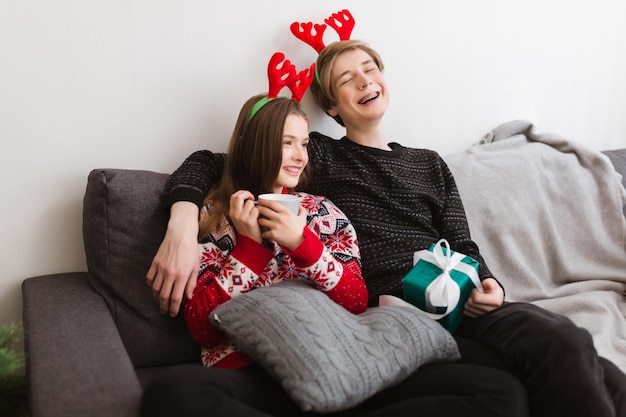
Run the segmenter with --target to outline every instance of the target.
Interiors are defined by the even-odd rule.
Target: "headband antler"
[[[277,97],[280,92],[284,87],[288,87],[292,94],[291,99],[297,102],[301,101],[304,94],[314,78],[315,63],[303,71],[297,72],[296,68],[285,56],[282,52],[275,52],[270,59],[268,64],[267,71],[269,84],[268,95],[256,103],[251,110],[248,120],[249,122],[259,110],[262,107],[268,102]]]
[[[296,67],[286,58],[284,54],[276,51],[270,59],[268,66],[268,73],[269,87],[268,98],[275,98],[283,87],[287,86],[292,91],[292,100],[300,102],[306,90],[312,82],[314,73],[315,63],[308,68],[298,73],[296,71]]]
[[[323,35],[327,26],[331,26],[335,30],[339,36],[340,40],[349,40],[352,31],[355,25],[355,21],[352,15],[348,10],[344,10],[334,13],[324,20],[325,24],[314,24],[311,22],[294,22],[290,25],[290,29],[294,36],[311,46],[319,53],[326,46],[323,41]]]
[[[248,120],[249,122],[259,110],[267,103],[278,96],[279,92],[286,86],[292,91],[292,100],[299,102],[310,85],[314,77],[317,77],[315,62],[308,68],[300,72],[296,72],[296,67],[280,52],[275,52],[270,59],[267,70],[269,83],[268,95],[259,101],[252,107]],[[327,26],[332,27],[339,36],[340,40],[349,40],[353,29],[355,25],[355,21],[352,15],[348,10],[344,9],[330,16],[324,20],[325,24],[293,22],[290,26],[291,32],[299,39],[311,46],[319,53],[325,48],[323,36]]]

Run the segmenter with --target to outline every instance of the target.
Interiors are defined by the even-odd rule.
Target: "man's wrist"
[[[198,230],[198,221],[199,209],[194,203],[186,201],[179,201],[170,206],[170,218],[168,222],[168,230],[182,230],[197,234]]]

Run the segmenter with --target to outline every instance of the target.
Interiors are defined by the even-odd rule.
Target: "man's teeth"
[[[380,95],[379,94],[378,92],[375,92],[363,98],[359,103],[359,104],[363,104],[366,103],[366,102],[376,98]]]

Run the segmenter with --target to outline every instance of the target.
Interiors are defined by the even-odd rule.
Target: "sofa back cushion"
[[[168,219],[168,212],[163,208],[161,200],[168,175],[148,171],[113,169],[96,169],[89,173],[83,208],[83,234],[90,284],[104,298],[110,309],[128,353],[135,367],[141,367],[199,361],[199,349],[190,337],[181,314],[173,319],[159,312],[158,304],[146,282],[146,273],[164,235]]]

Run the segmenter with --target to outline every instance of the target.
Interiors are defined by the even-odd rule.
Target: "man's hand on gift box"
[[[496,280],[492,278],[487,278],[482,281],[483,292],[481,292],[477,289],[473,289],[469,298],[464,307],[464,315],[471,318],[475,318],[489,312],[494,310],[502,305],[504,301],[504,292],[502,288]]]

